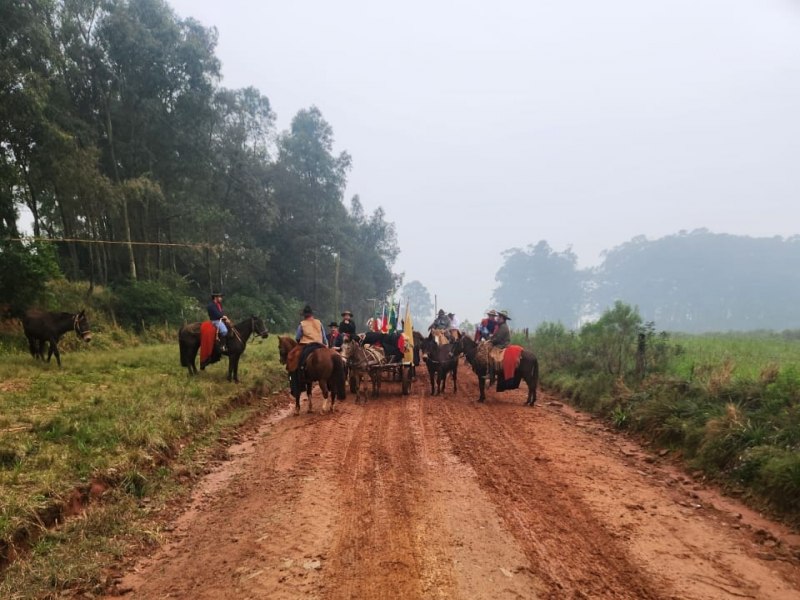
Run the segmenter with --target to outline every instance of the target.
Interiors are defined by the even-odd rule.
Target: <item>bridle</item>
[[[80,329],[81,314],[79,313],[73,316],[73,328],[76,333],[79,337],[84,337],[91,332],[90,328],[83,330]],[[83,318],[85,321],[85,316]]]

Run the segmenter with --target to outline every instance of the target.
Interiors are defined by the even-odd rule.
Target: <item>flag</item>
[[[388,318],[386,309],[386,305],[384,302],[382,312],[381,326],[380,330],[384,333],[388,333]]]
[[[405,338],[405,348],[403,360],[407,363],[413,362],[413,328],[412,319],[410,311],[410,303],[407,301],[403,327],[403,335]]]
[[[389,318],[389,332],[394,333],[397,329],[397,324],[399,307],[392,302]]]

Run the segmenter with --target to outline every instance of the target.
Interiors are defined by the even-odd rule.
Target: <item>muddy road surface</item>
[[[287,409],[267,420],[245,443],[231,449],[231,459],[200,484],[187,511],[177,518],[161,550],[142,560],[121,579],[115,593],[137,598],[404,599],[427,598],[477,599],[532,598],[565,599],[717,599],[721,598],[800,599],[800,538],[721,495],[589,417],[575,412],[543,392],[535,408],[524,407],[525,390],[489,395],[488,404],[476,404],[477,384],[468,367],[461,367],[460,393],[431,398],[424,375],[414,384],[411,396],[399,396],[399,384],[384,384],[382,397],[355,406],[351,395],[330,414],[320,414],[320,398],[315,399],[315,413],[295,416]]]

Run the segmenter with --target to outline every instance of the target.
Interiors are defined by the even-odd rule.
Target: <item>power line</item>
[[[31,236],[17,238],[3,238],[4,241],[15,242],[28,242],[32,241],[51,242],[73,242],[91,244],[101,244],[147,246],[178,247],[182,247],[196,249],[206,249],[217,250],[222,248],[222,245],[217,245],[209,243],[184,243],[162,242],[123,241],[117,240],[104,240],[77,238],[51,238]]]

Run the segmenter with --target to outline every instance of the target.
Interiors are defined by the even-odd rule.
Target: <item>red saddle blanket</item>
[[[505,350],[503,358],[503,365],[504,379],[507,380],[514,378],[514,373],[519,363],[523,347],[518,345],[510,345]]]
[[[200,330],[200,359],[201,363],[210,358],[213,354],[217,336],[217,329],[211,321],[205,321],[201,323]]]

